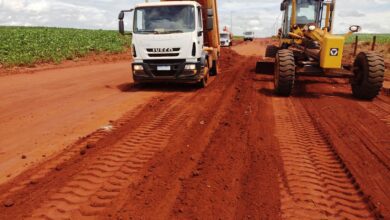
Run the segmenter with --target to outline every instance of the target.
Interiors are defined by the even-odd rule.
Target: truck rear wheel
[[[217,61],[213,61],[213,66],[210,70],[210,76],[215,76],[219,74],[219,63]]]
[[[379,56],[376,52],[362,52],[357,55],[354,64],[354,76],[351,81],[351,85],[353,94],[356,98],[370,100],[374,99],[379,93],[383,86],[384,79],[385,65],[383,57]]]
[[[295,68],[296,70],[294,55],[292,51],[286,49],[284,50],[279,50],[276,55],[274,75],[275,93],[281,96],[290,96],[293,88],[294,87],[295,77]]]

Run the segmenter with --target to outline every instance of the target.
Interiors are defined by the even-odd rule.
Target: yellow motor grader
[[[351,84],[353,95],[358,98],[371,100],[377,96],[383,86],[385,66],[383,57],[373,51],[367,52],[362,52],[357,55],[354,62],[348,64],[342,63],[344,45],[346,38],[356,32],[360,31],[360,26],[353,25],[349,29],[349,33],[342,36],[332,34],[336,1],[334,0],[283,0],[280,8],[284,13],[282,26],[279,30],[278,37],[279,45],[269,45],[266,50],[266,57],[273,58],[272,61],[261,61],[257,63],[257,72],[264,73],[274,72],[274,79],[275,91],[278,95],[285,96],[290,96],[294,86],[296,75],[325,76],[330,76],[337,71],[337,74],[332,76],[350,77]]]

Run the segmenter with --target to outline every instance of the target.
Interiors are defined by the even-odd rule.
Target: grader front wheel
[[[285,50],[279,50],[276,55],[275,63],[274,78],[275,90],[276,94],[280,95],[281,96],[290,96],[293,88],[294,87],[295,77],[295,67],[296,69],[294,55],[292,51],[287,49],[283,49]]]
[[[374,99],[379,93],[383,86],[384,79],[385,65],[383,57],[374,52],[360,52],[356,58],[354,64],[354,76],[351,82],[352,90],[353,94],[356,98],[370,100]]]

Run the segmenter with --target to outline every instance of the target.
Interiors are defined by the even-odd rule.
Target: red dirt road
[[[165,85],[133,87],[126,93],[102,89],[102,97],[111,91],[119,104],[139,100],[139,107],[129,107],[127,112],[118,113],[122,117],[113,121],[111,130],[100,129],[70,145],[56,154],[0,186],[0,219],[389,219],[390,195],[388,189],[390,181],[389,163],[390,151],[390,98],[382,95],[372,102],[364,102],[353,99],[347,82],[343,80],[299,77],[293,97],[287,98],[276,97],[273,93],[273,76],[254,73],[256,59],[249,50],[264,50],[264,41],[238,44],[234,50],[223,49],[221,63],[222,73],[214,79],[208,88],[199,90],[186,86]],[[98,69],[107,68],[105,72],[116,73],[122,64],[107,64]],[[65,117],[57,117],[50,123],[61,124],[66,122]],[[91,125],[83,116],[79,114],[78,123]],[[106,112],[110,111],[106,104],[108,99],[100,99],[98,103],[105,106]],[[74,97],[82,98],[85,91],[76,91]],[[19,134],[8,135],[15,140]],[[112,118],[106,114],[102,112],[102,117]],[[121,84],[119,79],[111,84]],[[81,89],[80,84],[73,89]],[[93,105],[90,110],[98,108]],[[82,110],[86,105],[77,108]]]
[[[130,86],[131,78],[129,72],[129,61],[125,62],[60,69],[54,69],[32,74],[22,74],[0,77],[0,119],[1,123],[0,132],[0,183],[16,175],[29,166],[61,150],[79,138],[92,132],[98,128],[109,124],[109,120],[115,120],[128,111],[149,100],[156,92],[144,92],[130,93],[125,90]],[[24,155],[26,159],[20,159]]]

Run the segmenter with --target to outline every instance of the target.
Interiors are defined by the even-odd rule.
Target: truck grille
[[[176,57],[180,55],[180,48],[147,48],[146,50],[148,54],[149,57],[154,57],[152,58],[159,57]]]
[[[175,76],[180,68],[183,68],[183,66],[186,60],[184,59],[177,59],[173,60],[144,60],[144,62],[148,64],[153,75],[158,76]],[[171,70],[169,71],[157,71],[157,67],[161,65],[166,65],[171,67]]]
[[[149,57],[175,57],[179,56],[179,53],[157,53],[159,54],[155,53],[149,53]]]

